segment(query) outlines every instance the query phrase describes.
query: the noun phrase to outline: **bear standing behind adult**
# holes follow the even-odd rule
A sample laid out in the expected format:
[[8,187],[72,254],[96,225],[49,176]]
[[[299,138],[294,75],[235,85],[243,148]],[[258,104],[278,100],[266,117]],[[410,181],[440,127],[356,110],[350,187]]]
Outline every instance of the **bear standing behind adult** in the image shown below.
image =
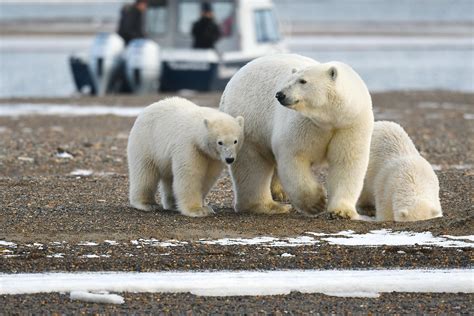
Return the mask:
[[284,213],[289,211],[289,207],[275,202],[272,198],[271,190],[272,176],[276,173],[293,206],[304,213],[315,214],[326,209],[326,190],[316,181],[312,168],[327,162],[329,166],[327,186],[329,199],[328,210],[336,215],[353,219],[358,218],[356,203],[362,189],[369,158],[370,142],[374,119],[371,98],[365,83],[351,67],[340,62],[321,63],[309,58],[293,54],[277,54],[256,59],[239,70],[232,78],[226,87],[221,100],[220,109],[233,116],[243,116],[246,123],[244,132],[246,140],[240,152],[240,158],[231,168],[235,194],[235,211],[250,211],[260,213]]

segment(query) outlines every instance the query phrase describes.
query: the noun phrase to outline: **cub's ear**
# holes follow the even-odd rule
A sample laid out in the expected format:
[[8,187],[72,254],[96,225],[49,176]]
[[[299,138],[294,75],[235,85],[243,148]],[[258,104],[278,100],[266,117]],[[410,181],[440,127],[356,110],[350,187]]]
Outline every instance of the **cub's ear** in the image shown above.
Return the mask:
[[332,66],[334,67],[331,67],[328,71],[328,73],[330,77],[333,81],[335,81],[338,75],[338,73],[336,67]]
[[292,74],[296,73],[298,70],[295,68],[292,69]]
[[242,116],[238,116],[236,119],[238,123],[240,126],[241,127],[243,128],[244,126],[244,118]]

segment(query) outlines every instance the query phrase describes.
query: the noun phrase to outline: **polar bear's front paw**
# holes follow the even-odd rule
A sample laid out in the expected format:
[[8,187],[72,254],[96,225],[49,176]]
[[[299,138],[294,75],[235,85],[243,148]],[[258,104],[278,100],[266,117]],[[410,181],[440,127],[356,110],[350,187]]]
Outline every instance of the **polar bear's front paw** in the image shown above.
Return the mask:
[[288,197],[286,193],[282,190],[274,190],[276,191],[272,191],[272,198],[276,201],[278,201],[283,202],[288,201]]
[[146,212],[150,212],[155,211],[159,209],[159,205],[155,203],[156,204],[149,204],[133,202],[131,205],[132,207]]
[[209,206],[203,206],[203,207],[187,210],[182,210],[181,213],[183,215],[191,217],[204,217],[215,213],[213,209]]
[[359,219],[359,215],[355,210],[346,208],[340,208],[342,209],[338,209],[330,210],[330,213],[339,217],[344,218],[355,220]]
[[261,214],[282,214],[289,213],[292,209],[291,205],[281,204],[273,201],[268,203],[256,205],[248,209],[244,210],[244,211]]

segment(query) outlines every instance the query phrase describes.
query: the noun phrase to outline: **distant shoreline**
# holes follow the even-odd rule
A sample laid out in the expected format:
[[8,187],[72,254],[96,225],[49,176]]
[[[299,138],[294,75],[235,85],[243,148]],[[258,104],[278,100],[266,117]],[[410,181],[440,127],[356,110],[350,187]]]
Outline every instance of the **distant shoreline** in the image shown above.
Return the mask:
[[[290,22],[281,22],[281,31],[284,36],[317,36],[321,35],[326,36],[372,36],[376,35],[385,36],[424,36],[429,37],[442,36],[465,37],[474,37],[474,22],[378,22],[337,22],[294,21]],[[0,21],[0,36],[75,36],[93,35],[99,32],[114,32],[116,29],[116,21],[109,19],[100,20],[88,19],[39,19],[33,20],[29,19],[25,20],[5,21]]]

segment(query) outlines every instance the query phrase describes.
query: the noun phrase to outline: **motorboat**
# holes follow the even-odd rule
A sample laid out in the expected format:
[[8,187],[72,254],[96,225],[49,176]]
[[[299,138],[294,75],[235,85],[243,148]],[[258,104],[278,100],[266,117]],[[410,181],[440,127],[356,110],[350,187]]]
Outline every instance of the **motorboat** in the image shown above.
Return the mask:
[[96,95],[115,93],[128,93],[143,94],[184,90],[207,91],[216,91],[223,90],[226,84],[237,70],[250,61],[260,56],[286,51],[272,0],[223,0],[205,1],[211,3],[215,20],[220,28],[221,36],[214,49],[193,49],[191,31],[193,23],[200,18],[202,0],[149,0],[145,18],[145,30],[148,38],[134,39],[126,46],[122,38],[117,33],[100,33],[96,35],[88,54],[82,57],[71,56],[70,61],[71,70],[77,90],[81,93]]

